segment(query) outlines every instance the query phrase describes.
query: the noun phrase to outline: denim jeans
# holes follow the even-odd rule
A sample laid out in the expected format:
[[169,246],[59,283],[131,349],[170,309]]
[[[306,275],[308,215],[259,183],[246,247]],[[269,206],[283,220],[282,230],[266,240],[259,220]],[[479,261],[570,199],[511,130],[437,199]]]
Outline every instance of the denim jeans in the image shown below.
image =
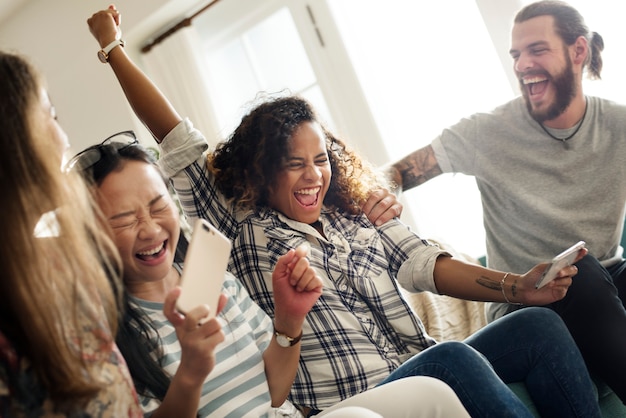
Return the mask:
[[425,375],[437,378],[450,385],[472,417],[533,417],[531,413],[508,387],[506,383],[524,381],[535,405],[542,416],[559,417],[601,417],[600,411],[592,382],[581,355],[563,321],[551,310],[543,308],[527,308],[510,314],[488,325],[462,342],[448,342],[440,343],[412,357],[392,373],[381,384],[411,375]]
[[592,375],[599,377],[611,388],[622,401],[626,404],[626,310],[623,305],[626,294],[626,262],[618,263],[606,269],[593,257],[588,255],[577,263],[578,272],[564,299],[550,305],[563,319],[579,348],[587,364]]

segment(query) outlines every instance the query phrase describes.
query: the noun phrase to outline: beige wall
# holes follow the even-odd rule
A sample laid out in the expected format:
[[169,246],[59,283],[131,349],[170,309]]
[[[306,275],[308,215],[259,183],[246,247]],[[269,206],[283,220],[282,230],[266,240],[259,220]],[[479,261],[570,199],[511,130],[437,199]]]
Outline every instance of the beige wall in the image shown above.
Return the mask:
[[[83,0],[30,0],[0,24],[0,48],[19,52],[27,56],[45,76],[53,102],[56,106],[60,121],[69,136],[74,150],[78,150],[97,142],[114,132],[127,129],[137,129],[136,122],[109,68],[98,61],[96,54],[99,47],[89,32],[86,20],[98,9],[108,7],[109,3]],[[152,35],[206,4],[207,0],[120,0],[114,3],[122,13],[123,36],[127,43],[127,49],[140,58],[139,49]]]

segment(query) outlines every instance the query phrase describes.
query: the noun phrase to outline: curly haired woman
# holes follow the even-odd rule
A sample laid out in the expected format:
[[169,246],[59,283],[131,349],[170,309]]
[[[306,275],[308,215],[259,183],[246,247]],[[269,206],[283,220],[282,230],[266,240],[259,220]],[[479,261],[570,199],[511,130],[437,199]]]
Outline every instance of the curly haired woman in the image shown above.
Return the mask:
[[[279,98],[253,108],[226,143],[207,155],[208,143],[189,121],[182,119],[152,82],[131,61],[122,47],[111,50],[108,60],[136,114],[151,131],[163,151],[160,164],[172,181],[187,215],[193,220],[199,217],[207,219],[234,242],[228,269],[244,283],[252,299],[273,318],[274,308],[271,274],[280,255],[303,244],[310,245],[309,261],[323,281],[324,291],[304,321],[299,367],[289,396],[308,416],[376,386],[408,376],[425,375],[441,379],[453,389],[471,416],[528,417],[533,415],[504,383],[523,380],[540,413],[545,416],[601,416],[591,380],[580,354],[561,319],[549,309],[534,307],[521,310],[485,327],[464,342],[437,343],[426,334],[423,325],[400,292],[399,285],[415,291],[430,291],[467,299],[501,301],[514,297],[528,305],[543,305],[564,297],[576,268],[564,268],[557,279],[538,290],[533,287],[546,265],[538,265],[525,274],[506,273],[464,263],[419,237],[395,218],[376,228],[360,209],[373,185],[379,184],[370,168],[321,125],[307,101],[296,97]],[[102,48],[119,38],[119,12],[111,9],[94,14],[89,22],[91,31]],[[420,403],[416,401],[414,414],[420,411]],[[374,410],[385,416],[394,412]]]

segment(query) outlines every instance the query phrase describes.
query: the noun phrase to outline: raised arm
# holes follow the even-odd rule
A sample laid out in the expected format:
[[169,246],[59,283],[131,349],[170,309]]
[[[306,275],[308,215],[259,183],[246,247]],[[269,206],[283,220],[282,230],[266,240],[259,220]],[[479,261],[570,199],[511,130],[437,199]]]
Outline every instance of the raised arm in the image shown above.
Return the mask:
[[430,145],[428,145],[409,154],[400,160],[392,164],[386,169],[390,180],[396,184],[399,190],[405,191],[417,186],[443,173],[434,155],[434,151]]
[[[180,122],[181,118],[168,100],[158,88],[143,72],[140,68],[135,65],[126,53],[123,47],[117,47],[109,52],[109,64],[113,70],[131,106],[138,117],[153,135],[158,143]],[[97,12],[87,21],[91,33],[102,48],[108,45],[113,41],[122,37],[120,28],[121,16],[112,4],[108,9]]]

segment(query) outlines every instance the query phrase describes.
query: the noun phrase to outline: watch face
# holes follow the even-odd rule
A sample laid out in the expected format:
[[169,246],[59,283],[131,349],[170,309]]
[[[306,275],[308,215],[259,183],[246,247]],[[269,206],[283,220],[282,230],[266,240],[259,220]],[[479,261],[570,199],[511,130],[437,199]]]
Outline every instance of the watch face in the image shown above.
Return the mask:
[[288,338],[285,335],[279,334],[275,336],[278,344],[283,347],[287,347],[291,346],[291,343]]
[[106,53],[102,50],[99,50],[97,54],[99,59],[102,63],[107,63],[108,61],[108,57]]

